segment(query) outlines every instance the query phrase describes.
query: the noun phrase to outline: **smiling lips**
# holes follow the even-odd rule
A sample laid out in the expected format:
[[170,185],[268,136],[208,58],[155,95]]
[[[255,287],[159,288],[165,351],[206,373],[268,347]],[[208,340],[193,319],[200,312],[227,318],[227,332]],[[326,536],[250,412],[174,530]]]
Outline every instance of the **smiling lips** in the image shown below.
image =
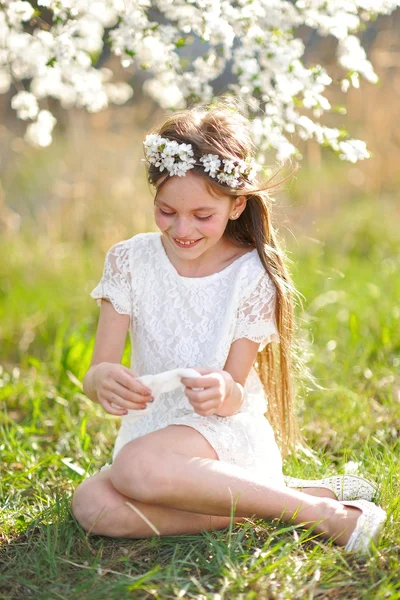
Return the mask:
[[177,246],[182,247],[189,247],[193,246],[203,239],[201,238],[197,240],[182,240],[178,238],[173,238],[173,239]]

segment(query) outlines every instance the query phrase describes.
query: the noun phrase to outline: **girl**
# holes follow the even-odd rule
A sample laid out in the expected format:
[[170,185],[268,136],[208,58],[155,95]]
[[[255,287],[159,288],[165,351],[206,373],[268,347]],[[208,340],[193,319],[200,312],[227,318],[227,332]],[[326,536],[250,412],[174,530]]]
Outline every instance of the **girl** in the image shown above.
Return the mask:
[[[385,521],[385,512],[370,501],[375,490],[369,483],[359,479],[335,477],[320,481],[283,480],[281,455],[270,423],[264,416],[268,396],[269,417],[283,448],[293,439],[290,377],[293,323],[293,287],[270,220],[268,187],[257,184],[253,159],[254,149],[245,117],[225,105],[183,111],[170,118],[144,142],[149,181],[155,188],[155,221],[161,233],[141,233],[112,247],[106,256],[103,278],[91,294],[102,305],[92,362],[83,382],[85,393],[109,413],[123,418],[114,451],[113,463],[79,485],[73,499],[73,513],[84,529],[91,533],[132,538],[197,532],[228,527],[233,507],[235,523],[253,515],[267,519],[279,518],[295,523],[306,523],[316,531],[351,550],[366,551]],[[132,340],[131,370],[120,364],[128,329]],[[279,342],[279,354],[276,358],[271,342]]]

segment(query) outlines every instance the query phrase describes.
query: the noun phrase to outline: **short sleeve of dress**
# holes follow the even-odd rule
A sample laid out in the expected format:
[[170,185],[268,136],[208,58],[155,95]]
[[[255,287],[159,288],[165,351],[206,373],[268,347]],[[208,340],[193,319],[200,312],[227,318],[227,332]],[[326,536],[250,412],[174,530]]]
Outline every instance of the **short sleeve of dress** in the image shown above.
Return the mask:
[[115,245],[108,251],[106,255],[102,277],[100,281],[90,294],[91,297],[97,300],[97,304],[101,306],[101,298],[109,300],[118,313],[132,315],[132,284],[130,264],[130,246],[128,240]]
[[236,325],[232,342],[241,338],[246,338],[256,342],[260,343],[259,351],[263,350],[269,342],[279,342],[280,340],[276,323],[275,312],[277,294],[275,285],[268,273],[265,272],[245,289],[238,308]]

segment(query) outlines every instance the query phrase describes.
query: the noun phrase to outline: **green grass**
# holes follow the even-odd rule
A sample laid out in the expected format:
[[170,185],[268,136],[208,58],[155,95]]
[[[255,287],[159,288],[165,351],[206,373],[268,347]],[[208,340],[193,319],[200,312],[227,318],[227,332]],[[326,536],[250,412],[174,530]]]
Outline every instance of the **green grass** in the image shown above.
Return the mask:
[[[191,598],[213,600],[227,599],[400,598],[398,563],[400,551],[399,451],[400,411],[400,237],[398,231],[398,212],[394,201],[379,205],[361,199],[331,215],[318,214],[314,225],[297,231],[288,241],[295,282],[305,297],[303,327],[311,343],[310,367],[319,385],[310,389],[299,404],[299,420],[312,452],[291,454],[285,461],[286,473],[305,477],[341,472],[350,461],[358,463],[358,472],[381,484],[380,502],[388,512],[388,522],[376,549],[368,559],[349,555],[300,528],[254,518],[220,532],[142,540],[115,540],[85,535],[70,514],[70,498],[75,487],[86,475],[95,473],[109,459],[118,423],[83,395],[80,382],[90,360],[98,314],[96,304],[87,296],[100,275],[104,254],[99,249],[73,243],[48,244],[44,237],[32,237],[27,233],[0,239],[0,254],[8,259],[0,262],[0,343],[1,347],[0,400],[3,413],[0,438],[2,514],[0,564],[0,599],[148,599]],[[128,365],[129,345],[123,361]]]

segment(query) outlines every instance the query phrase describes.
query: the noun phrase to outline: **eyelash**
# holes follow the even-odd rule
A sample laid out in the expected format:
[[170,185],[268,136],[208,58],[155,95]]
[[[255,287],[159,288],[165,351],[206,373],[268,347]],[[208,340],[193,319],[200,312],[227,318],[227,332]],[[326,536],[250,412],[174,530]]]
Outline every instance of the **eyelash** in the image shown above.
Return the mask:
[[[210,215],[206,217],[202,217],[196,216],[196,218],[202,221],[205,221],[211,219],[213,215]],[[162,215],[169,216],[171,216],[175,213],[170,213],[163,211],[160,207],[159,210],[160,211]]]

